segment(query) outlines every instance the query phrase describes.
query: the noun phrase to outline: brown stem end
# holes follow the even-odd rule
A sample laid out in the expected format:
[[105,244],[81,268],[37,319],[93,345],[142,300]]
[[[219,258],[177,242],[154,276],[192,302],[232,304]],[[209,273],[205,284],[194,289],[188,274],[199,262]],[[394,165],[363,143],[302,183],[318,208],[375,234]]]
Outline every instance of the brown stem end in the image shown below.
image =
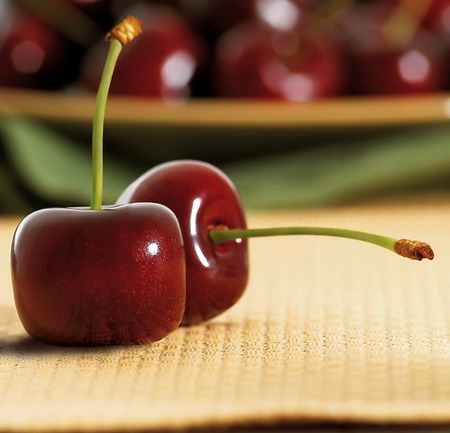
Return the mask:
[[414,241],[406,239],[401,239],[396,242],[394,246],[395,252],[400,255],[411,259],[421,261],[422,259],[426,259],[433,260],[435,254],[429,244],[419,241]]
[[143,23],[138,19],[132,16],[126,16],[123,20],[112,29],[106,36],[105,41],[111,41],[115,39],[119,41],[123,46],[135,39],[138,35],[142,33],[142,29]]

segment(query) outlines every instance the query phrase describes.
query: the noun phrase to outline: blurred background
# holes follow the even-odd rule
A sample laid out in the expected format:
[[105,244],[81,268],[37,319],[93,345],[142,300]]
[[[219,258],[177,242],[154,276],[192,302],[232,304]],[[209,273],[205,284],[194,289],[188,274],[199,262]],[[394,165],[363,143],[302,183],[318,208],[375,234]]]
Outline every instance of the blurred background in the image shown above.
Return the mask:
[[450,0],[127,0],[0,0],[0,213],[23,214],[44,206],[89,205],[91,186],[90,139],[94,99],[108,48],[103,35],[128,13],[143,21],[144,33],[121,52],[111,87],[105,134],[105,203],[113,203],[130,181],[154,165],[171,159],[192,158],[213,162],[232,177],[248,209],[300,208],[338,205],[402,196],[450,196],[450,101]]

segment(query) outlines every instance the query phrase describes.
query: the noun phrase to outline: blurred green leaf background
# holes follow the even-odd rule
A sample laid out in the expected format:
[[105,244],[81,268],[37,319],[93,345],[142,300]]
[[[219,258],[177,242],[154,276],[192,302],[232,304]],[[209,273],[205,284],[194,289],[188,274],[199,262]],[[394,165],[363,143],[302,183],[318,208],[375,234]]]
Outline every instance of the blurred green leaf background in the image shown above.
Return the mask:
[[[450,125],[435,125],[402,128],[367,130],[361,132],[330,130],[324,137],[298,130],[245,128],[229,129],[225,131],[180,129],[156,130],[152,133],[124,131],[120,134],[115,130],[105,138],[105,161],[104,204],[113,203],[127,185],[139,175],[154,165],[171,159],[188,158],[202,159],[216,164],[229,175],[236,185],[247,209],[270,209],[332,206],[359,201],[366,201],[390,195],[405,195],[429,193],[448,193],[450,188]],[[91,192],[91,164],[89,127],[79,131],[18,116],[7,116],[0,120],[0,141],[2,158],[0,165],[0,211],[4,214],[23,214],[44,206],[89,205]]]

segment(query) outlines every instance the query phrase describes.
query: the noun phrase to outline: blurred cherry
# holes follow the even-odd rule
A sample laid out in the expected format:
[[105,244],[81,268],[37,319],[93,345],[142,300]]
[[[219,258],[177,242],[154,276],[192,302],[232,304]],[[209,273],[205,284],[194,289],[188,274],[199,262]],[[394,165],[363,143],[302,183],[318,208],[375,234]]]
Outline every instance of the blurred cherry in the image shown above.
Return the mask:
[[243,23],[229,30],[219,39],[216,50],[216,63],[215,76],[218,94],[222,96],[256,98],[273,98],[298,101],[339,94],[343,91],[345,80],[345,65],[338,40],[329,32],[314,34],[302,31],[302,27],[297,24],[295,14],[277,24],[272,16],[272,26],[254,20]]
[[1,27],[0,38],[0,86],[29,87],[47,89],[57,89],[73,80],[76,75],[76,65],[80,52],[80,48],[68,40],[49,24],[39,17],[23,9],[18,8],[14,3],[2,0],[0,7],[0,23]]
[[[139,18],[143,23],[143,34],[131,44],[118,60],[111,86],[110,92],[116,94],[170,98],[182,98],[190,95],[190,83],[197,69],[201,53],[201,44],[185,20],[173,10],[159,6],[139,5],[129,13]],[[105,56],[105,45],[95,47],[87,54],[83,62],[81,78],[83,85],[92,92],[97,88],[102,70],[102,63]]]
[[[433,92],[443,88],[445,79],[443,66],[445,55],[444,46],[438,38],[420,27],[421,17],[405,13],[401,16],[400,6],[386,2],[362,4],[353,10],[345,19],[343,27],[347,33],[347,42],[352,73],[350,81],[354,92],[360,94],[397,94]],[[395,12],[395,23],[392,18]]]
[[[213,0],[179,0],[177,3],[182,11],[201,33],[204,39],[205,47],[209,52],[207,58],[210,59],[214,58],[215,46],[217,40],[224,32],[238,24],[248,20],[255,20],[275,29],[279,28],[290,29],[305,21],[306,17],[311,13],[312,7],[316,0]],[[205,63],[199,70],[193,84],[195,95],[202,96],[214,95],[214,76],[216,72],[212,61]]]
[[425,23],[426,27],[433,31],[443,38],[448,42],[450,42],[450,0],[434,0],[432,4],[428,13],[425,18]]

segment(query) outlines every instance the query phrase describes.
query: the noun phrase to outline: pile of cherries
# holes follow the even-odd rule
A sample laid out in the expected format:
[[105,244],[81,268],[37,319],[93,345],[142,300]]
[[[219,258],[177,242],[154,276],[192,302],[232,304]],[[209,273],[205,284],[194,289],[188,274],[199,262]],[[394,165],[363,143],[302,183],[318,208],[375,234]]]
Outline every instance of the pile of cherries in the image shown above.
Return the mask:
[[[143,21],[144,34],[120,57],[111,87],[111,93],[173,99],[195,97],[272,98],[294,101],[300,101],[345,94],[402,94],[432,92],[449,89],[450,43],[450,0],[358,0],[174,0],[170,1],[144,0],[62,0],[57,3],[61,9],[88,15],[101,28],[110,25],[129,12]],[[0,8],[0,64],[0,86],[29,87],[43,89],[81,88],[87,91],[96,91],[99,82],[106,48],[101,44],[92,48],[83,47],[45,20],[45,1],[35,2],[42,11],[40,15],[20,7],[20,1],[2,0]]]

